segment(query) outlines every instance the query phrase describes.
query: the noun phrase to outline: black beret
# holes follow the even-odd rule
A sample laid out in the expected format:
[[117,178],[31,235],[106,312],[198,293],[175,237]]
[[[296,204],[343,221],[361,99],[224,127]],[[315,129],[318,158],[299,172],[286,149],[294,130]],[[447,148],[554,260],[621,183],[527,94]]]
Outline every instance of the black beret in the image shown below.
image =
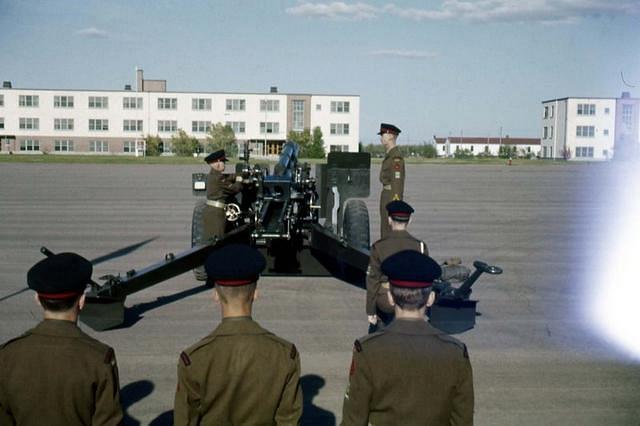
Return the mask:
[[52,299],[61,299],[79,295],[83,293],[86,287],[90,283],[93,268],[91,262],[79,255],[74,253],[61,253],[47,257],[35,264],[27,273],[27,280],[29,288],[33,289],[38,293],[40,297]]
[[214,281],[217,285],[228,286],[237,286],[246,285],[257,281],[260,273],[265,269],[266,261],[263,255],[256,249],[248,245],[236,244],[229,244],[215,251],[208,256],[205,262],[205,268],[208,280]]
[[414,212],[414,209],[407,203],[401,200],[396,200],[391,202],[386,205],[386,209],[388,213],[394,220],[402,222],[408,222],[412,213]]
[[205,157],[204,161],[209,164],[218,161],[227,161],[225,153],[226,152],[222,149],[223,150],[218,150],[212,153]]
[[389,279],[390,284],[397,287],[414,288],[423,288],[430,287],[435,279],[439,278],[442,272],[439,264],[431,258],[417,251],[411,250],[405,250],[390,256],[383,261],[381,265],[381,270]]
[[385,123],[381,123],[380,128],[380,132],[379,130],[378,135],[381,135],[387,133],[398,135],[402,132],[399,128],[392,124]]

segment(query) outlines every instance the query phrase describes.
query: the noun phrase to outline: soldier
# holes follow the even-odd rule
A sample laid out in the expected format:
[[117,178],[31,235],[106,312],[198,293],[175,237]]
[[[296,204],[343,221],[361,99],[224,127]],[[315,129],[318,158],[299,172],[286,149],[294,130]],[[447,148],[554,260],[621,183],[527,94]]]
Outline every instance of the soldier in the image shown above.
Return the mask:
[[386,154],[381,166],[380,175],[379,179],[382,185],[382,189],[380,197],[381,238],[384,238],[391,230],[387,220],[387,213],[385,208],[388,203],[395,200],[402,200],[403,198],[405,175],[405,168],[403,156],[396,144],[398,136],[402,130],[391,124],[381,123],[380,132],[381,142],[385,146]]
[[447,335],[425,322],[425,309],[433,304],[435,297],[430,288],[433,282],[441,274],[440,266],[431,258],[412,250],[407,250],[392,255],[382,263],[382,272],[389,277],[391,288],[389,294],[390,303],[395,306],[396,321],[382,331],[369,335],[355,341],[348,388],[345,394],[343,409],[343,425],[392,425],[401,423],[411,425],[472,425],[473,419],[474,397],[472,371],[466,346],[458,340]]
[[302,394],[300,384],[300,359],[295,346],[259,326],[251,317],[253,303],[257,295],[256,287],[259,274],[265,268],[265,259],[256,249],[244,245],[233,244],[225,246],[211,254],[205,263],[208,280],[215,284],[214,299],[221,304],[223,320],[211,334],[180,354],[178,365],[178,385],[175,397],[174,421],[176,425],[217,424],[276,424],[297,425],[302,414]]
[[61,253],[42,260],[32,267],[27,274],[28,286],[37,292],[36,301],[44,309],[44,320],[21,336],[7,342],[0,349],[0,424],[35,425],[119,425],[124,418],[120,402],[117,364],[113,349],[90,337],[77,326],[79,311],[83,308],[85,297],[83,293],[91,278],[92,266],[89,261],[74,253]]
[[205,242],[215,237],[222,237],[226,230],[225,201],[228,196],[238,193],[242,190],[242,176],[233,177],[223,175],[225,168],[225,162],[227,161],[224,150],[218,150],[208,155],[205,159],[211,170],[207,178],[207,184],[206,195],[207,199],[203,217],[203,237]]
[[424,242],[413,237],[407,230],[414,209],[407,203],[403,201],[392,201],[385,206],[388,213],[388,223],[391,229],[387,236],[372,244],[366,282],[367,287],[366,308],[369,324],[369,331],[372,332],[382,328],[393,320],[394,310],[393,306],[389,304],[387,295],[389,290],[389,284],[386,277],[381,272],[380,265],[388,256],[403,250],[415,250],[428,256],[428,248]]

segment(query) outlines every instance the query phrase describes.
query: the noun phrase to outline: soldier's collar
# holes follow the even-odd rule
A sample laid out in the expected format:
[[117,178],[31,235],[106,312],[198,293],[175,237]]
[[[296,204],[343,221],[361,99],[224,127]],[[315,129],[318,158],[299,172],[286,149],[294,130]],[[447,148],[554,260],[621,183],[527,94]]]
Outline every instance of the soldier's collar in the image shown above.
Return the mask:
[[81,335],[82,332],[75,322],[66,320],[44,319],[32,331],[37,334],[56,335],[63,335],[67,336],[70,334],[74,334]]
[[442,332],[421,319],[402,319],[396,318],[387,328],[388,331],[402,334],[419,335],[431,335],[442,334]]

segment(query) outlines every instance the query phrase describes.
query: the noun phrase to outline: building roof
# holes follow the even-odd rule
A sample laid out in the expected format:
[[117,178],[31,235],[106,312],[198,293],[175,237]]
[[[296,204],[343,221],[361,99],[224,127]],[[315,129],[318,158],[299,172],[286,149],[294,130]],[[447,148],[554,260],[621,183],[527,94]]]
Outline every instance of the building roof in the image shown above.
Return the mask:
[[469,137],[452,136],[448,137],[435,137],[436,144],[442,144],[446,143],[448,138],[450,144],[471,145],[540,145],[541,142],[539,138],[514,138],[507,136],[501,138],[497,137]]

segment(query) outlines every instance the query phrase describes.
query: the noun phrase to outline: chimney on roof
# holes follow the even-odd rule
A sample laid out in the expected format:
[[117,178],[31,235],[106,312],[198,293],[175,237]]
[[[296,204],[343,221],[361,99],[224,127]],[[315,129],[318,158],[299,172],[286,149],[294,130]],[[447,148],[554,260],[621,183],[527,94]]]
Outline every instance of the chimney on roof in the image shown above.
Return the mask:
[[278,93],[278,89],[277,86],[271,86],[270,89],[270,93]]
[[130,84],[126,84],[124,87],[124,90],[127,91],[131,91],[132,89],[132,88]]
[[136,66],[136,91],[139,92],[143,91],[143,69],[137,68]]
[[622,92],[621,97],[623,99],[629,99],[630,97],[630,92]]
[[11,81],[3,81],[3,86],[1,87],[6,88],[12,88],[12,84]]

